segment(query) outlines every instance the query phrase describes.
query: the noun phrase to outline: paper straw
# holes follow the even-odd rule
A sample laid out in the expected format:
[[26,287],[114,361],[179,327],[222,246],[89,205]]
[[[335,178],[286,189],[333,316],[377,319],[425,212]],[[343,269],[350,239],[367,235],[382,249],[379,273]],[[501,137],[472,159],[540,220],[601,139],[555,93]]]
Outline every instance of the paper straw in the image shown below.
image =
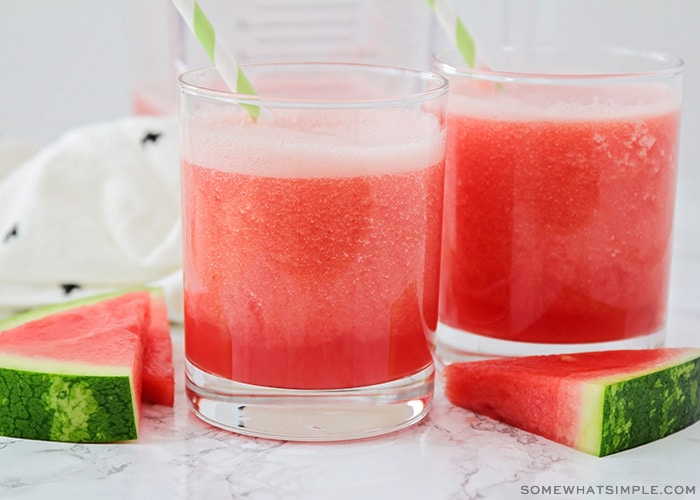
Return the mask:
[[455,45],[469,67],[474,68],[476,57],[476,49],[474,40],[464,24],[453,9],[447,0],[427,0],[428,3],[442,26],[451,40]]
[[[213,26],[196,0],[173,0],[174,5],[213,63],[230,90],[240,94],[255,95],[256,93],[252,85],[243,72],[232,54],[218,39]],[[259,116],[259,107],[255,105],[241,104],[254,120]]]

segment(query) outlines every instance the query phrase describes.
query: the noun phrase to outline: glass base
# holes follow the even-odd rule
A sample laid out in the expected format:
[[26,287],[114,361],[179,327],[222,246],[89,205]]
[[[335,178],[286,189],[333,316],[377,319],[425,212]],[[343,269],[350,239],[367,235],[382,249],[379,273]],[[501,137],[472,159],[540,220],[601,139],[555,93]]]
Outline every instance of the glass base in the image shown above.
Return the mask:
[[340,441],[366,438],[381,435],[402,429],[416,423],[426,416],[433,396],[434,378],[434,369],[433,365],[411,376],[384,384],[346,389],[328,390],[295,390],[263,387],[240,383],[219,377],[203,371],[186,361],[186,392],[190,407],[199,418],[217,427],[250,436],[291,441]]
[[444,366],[455,362],[470,361],[491,358],[568,353],[620,349],[636,349],[661,347],[665,340],[665,328],[651,334],[622,340],[592,343],[562,344],[534,343],[510,341],[483,336],[461,330],[439,323],[436,334],[436,357],[440,365]]

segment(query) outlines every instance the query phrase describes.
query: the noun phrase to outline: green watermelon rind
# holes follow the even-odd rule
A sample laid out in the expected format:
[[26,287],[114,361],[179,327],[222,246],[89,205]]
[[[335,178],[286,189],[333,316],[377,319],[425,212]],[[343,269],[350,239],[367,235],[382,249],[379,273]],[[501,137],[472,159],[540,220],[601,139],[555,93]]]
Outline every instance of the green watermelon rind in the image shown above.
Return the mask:
[[107,377],[50,373],[0,368],[0,394],[5,394],[0,399],[0,435],[30,439],[73,442],[112,442],[133,440],[137,438],[138,428],[133,405],[131,380],[128,375]]
[[609,378],[587,384],[584,388],[584,406],[587,410],[582,416],[581,429],[575,448],[597,456],[604,456],[655,441],[687,427],[700,420],[700,349],[688,353],[685,358],[669,360],[665,365],[641,372],[633,373],[614,381]]

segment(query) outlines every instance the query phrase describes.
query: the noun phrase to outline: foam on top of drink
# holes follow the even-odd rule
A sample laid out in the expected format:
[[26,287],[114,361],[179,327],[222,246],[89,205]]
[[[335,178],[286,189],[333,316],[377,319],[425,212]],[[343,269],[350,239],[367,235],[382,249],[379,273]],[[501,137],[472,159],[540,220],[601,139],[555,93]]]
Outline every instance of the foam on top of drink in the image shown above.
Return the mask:
[[275,109],[253,122],[243,112],[232,113],[230,108],[225,115],[218,109],[210,113],[200,112],[191,118],[183,145],[183,160],[200,166],[243,174],[276,177],[333,177],[381,174],[424,169],[442,161],[444,157],[444,132],[439,117],[429,112],[402,108],[382,108],[378,109],[345,109],[303,110]]
[[490,119],[566,121],[615,120],[679,112],[681,101],[680,93],[673,88],[662,84],[645,84],[621,86],[599,86],[577,87],[561,85],[531,86],[506,83],[498,85],[482,82],[469,82],[465,84],[459,82],[452,87],[450,98],[450,113],[469,115]]

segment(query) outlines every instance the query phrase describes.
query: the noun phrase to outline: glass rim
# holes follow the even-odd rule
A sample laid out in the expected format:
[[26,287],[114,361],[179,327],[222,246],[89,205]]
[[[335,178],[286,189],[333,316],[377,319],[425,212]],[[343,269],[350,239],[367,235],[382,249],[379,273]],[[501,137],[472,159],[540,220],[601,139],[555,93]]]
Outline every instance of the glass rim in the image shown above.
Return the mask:
[[244,73],[248,70],[279,68],[296,71],[296,75],[304,75],[304,68],[313,68],[328,71],[353,71],[369,75],[380,75],[409,76],[418,81],[433,83],[426,89],[414,92],[406,92],[385,97],[324,99],[263,96],[235,92],[193,82],[197,76],[213,76],[221,79],[215,66],[206,66],[187,70],[177,76],[181,92],[207,99],[229,103],[253,105],[263,107],[281,108],[288,107],[321,108],[357,108],[387,106],[398,106],[426,102],[447,94],[449,87],[449,82],[444,76],[432,71],[395,66],[344,62],[264,62],[243,64],[239,66]]
[[516,83],[570,85],[585,84],[611,84],[620,82],[658,80],[667,79],[682,74],[685,68],[685,61],[680,57],[664,51],[636,49],[623,47],[568,48],[547,45],[528,47],[507,45],[495,48],[503,53],[553,54],[560,55],[569,54],[573,60],[579,55],[597,55],[601,57],[612,55],[630,60],[636,59],[658,64],[657,68],[623,71],[589,71],[573,72],[510,70],[498,70],[484,66],[471,68],[459,58],[456,49],[445,49],[434,54],[432,58],[435,69],[445,75],[470,77],[481,80],[504,83],[510,82]]

